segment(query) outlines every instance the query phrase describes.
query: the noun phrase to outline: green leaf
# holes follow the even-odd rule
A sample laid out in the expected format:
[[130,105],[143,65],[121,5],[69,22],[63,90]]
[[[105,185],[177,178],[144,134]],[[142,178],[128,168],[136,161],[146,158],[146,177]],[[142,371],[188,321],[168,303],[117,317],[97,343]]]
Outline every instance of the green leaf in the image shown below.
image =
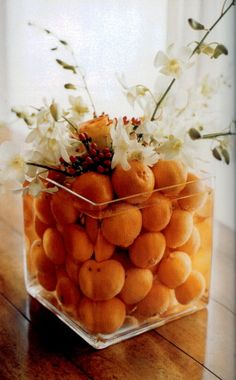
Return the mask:
[[203,25],[197,21],[191,18],[189,18],[188,21],[189,24],[192,29],[197,30],[205,30],[205,29],[204,25]]
[[60,43],[66,46],[69,44],[64,40],[59,40]]
[[196,140],[201,138],[201,134],[200,133],[197,129],[193,128],[190,128],[190,130],[188,132],[189,135],[192,140]]
[[215,48],[212,57],[213,58],[217,59],[220,55],[225,54],[223,55],[228,55],[228,51],[226,47],[222,44],[218,44]]
[[77,88],[74,84],[70,83],[66,83],[64,86],[65,89],[74,90],[78,89]]
[[59,59],[56,59],[56,62],[65,69],[67,70],[71,70],[75,75],[76,73],[76,67],[65,62]]
[[220,161],[222,160],[221,154],[220,154],[219,150],[215,147],[216,148],[212,149],[212,153],[215,158]]
[[224,148],[222,148],[221,151],[222,157],[223,155],[224,160],[227,165],[230,163],[230,156],[228,150]]

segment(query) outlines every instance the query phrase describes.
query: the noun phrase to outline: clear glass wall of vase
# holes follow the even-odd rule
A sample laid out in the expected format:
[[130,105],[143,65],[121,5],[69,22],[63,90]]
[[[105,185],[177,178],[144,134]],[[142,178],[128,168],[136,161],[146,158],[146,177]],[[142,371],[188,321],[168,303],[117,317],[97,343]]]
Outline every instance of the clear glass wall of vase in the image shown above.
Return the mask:
[[[212,176],[205,175],[200,178],[177,186],[172,186],[104,203],[96,204],[71,191],[71,179],[59,182],[55,193],[42,192],[35,198],[28,194],[24,195],[25,253],[25,280],[28,293],[56,315],[93,347],[100,349],[134,336],[201,309],[207,305],[209,296],[211,265],[214,185]],[[46,183],[49,189],[52,185],[49,178]]]

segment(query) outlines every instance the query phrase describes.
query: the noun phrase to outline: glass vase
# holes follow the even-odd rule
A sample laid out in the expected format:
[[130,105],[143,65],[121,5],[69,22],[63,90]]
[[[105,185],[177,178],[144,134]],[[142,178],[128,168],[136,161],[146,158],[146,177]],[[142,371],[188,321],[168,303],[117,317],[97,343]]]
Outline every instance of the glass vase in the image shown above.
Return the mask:
[[201,309],[207,305],[209,296],[212,248],[212,235],[214,194],[212,177],[205,175],[199,179],[182,185],[168,187],[104,203],[96,204],[73,192],[70,185],[71,180],[57,182],[58,191],[49,193],[55,182],[44,178],[48,192],[42,192],[35,198],[28,194],[23,196],[25,237],[25,282],[28,293],[51,311],[93,347],[100,349],[152,329]]

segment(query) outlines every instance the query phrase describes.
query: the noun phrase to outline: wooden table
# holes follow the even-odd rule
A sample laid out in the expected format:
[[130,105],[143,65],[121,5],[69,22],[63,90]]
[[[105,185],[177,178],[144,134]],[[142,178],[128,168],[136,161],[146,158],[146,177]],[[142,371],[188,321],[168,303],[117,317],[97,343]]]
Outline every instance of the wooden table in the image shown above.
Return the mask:
[[42,380],[61,379],[134,380],[221,379],[230,380],[236,379],[234,358],[235,346],[234,342],[235,334],[235,305],[234,282],[235,256],[234,233],[223,225],[216,225],[215,232],[215,249],[213,263],[213,270],[211,300],[208,308],[157,329],[103,350],[97,351],[92,348],[36,301],[26,294],[23,278],[23,261],[22,256],[23,246],[21,205],[20,198],[14,195],[0,196],[0,380],[24,380],[33,379]]

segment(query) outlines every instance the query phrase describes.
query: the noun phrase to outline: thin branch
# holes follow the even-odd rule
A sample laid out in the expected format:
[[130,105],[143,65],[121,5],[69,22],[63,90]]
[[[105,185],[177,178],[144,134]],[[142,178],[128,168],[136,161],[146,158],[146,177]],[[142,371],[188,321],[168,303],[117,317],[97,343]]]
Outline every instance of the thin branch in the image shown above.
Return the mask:
[[33,166],[46,169],[48,170],[57,172],[63,174],[67,176],[73,177],[73,175],[67,172],[56,168],[41,164],[34,163],[30,162],[26,162],[27,165]]

